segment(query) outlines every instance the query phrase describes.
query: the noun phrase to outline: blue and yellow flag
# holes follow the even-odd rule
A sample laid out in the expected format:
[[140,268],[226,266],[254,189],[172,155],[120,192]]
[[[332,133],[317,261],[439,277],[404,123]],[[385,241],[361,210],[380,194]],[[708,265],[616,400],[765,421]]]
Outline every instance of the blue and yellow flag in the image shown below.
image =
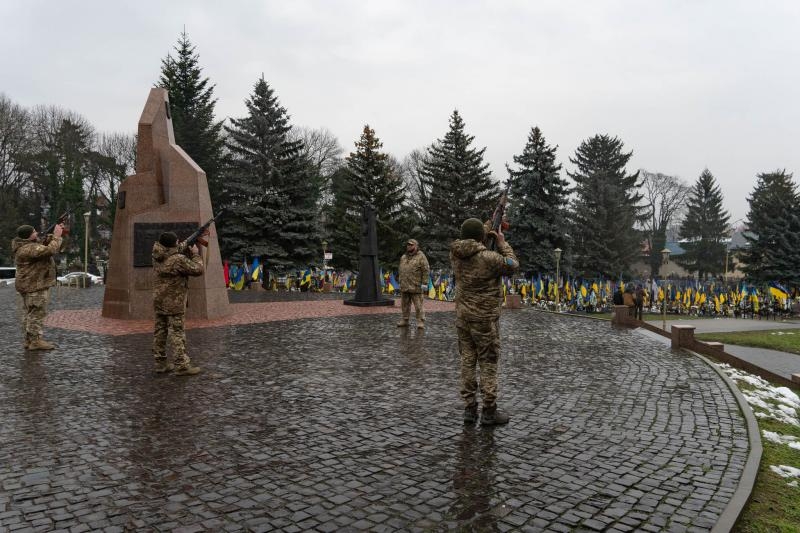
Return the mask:
[[245,278],[245,268],[238,268],[236,274],[232,281],[232,288],[235,290],[241,290],[244,288]]
[[769,282],[769,292],[772,296],[780,301],[784,301],[788,298],[789,294],[787,290],[783,286],[776,282]]

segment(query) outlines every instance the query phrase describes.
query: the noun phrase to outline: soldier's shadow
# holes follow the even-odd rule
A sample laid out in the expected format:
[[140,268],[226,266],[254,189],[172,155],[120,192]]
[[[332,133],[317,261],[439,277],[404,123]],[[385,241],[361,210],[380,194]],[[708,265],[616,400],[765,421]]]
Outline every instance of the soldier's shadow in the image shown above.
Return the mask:
[[497,531],[497,517],[492,511],[492,499],[494,495],[494,469],[496,453],[493,428],[486,429],[479,426],[467,425],[456,441],[455,469],[453,475],[453,487],[457,498],[449,510],[449,515],[463,526],[480,531]]

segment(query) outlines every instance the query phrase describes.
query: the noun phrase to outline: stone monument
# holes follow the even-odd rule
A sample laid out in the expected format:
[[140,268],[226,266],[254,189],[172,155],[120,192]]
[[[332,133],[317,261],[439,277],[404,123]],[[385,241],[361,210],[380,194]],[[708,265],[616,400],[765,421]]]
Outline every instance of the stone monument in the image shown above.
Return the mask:
[[369,205],[365,205],[362,212],[362,227],[360,243],[360,254],[359,271],[354,299],[344,301],[344,305],[365,306],[394,306],[394,300],[383,298],[380,289],[380,279],[379,274],[376,217],[374,208]]
[[[202,224],[213,216],[206,176],[203,170],[175,143],[167,90],[161,88],[152,88],[139,121],[136,166],[136,174],[125,179],[119,188],[112,241],[102,313],[104,317],[120,319],[141,319],[153,317],[153,274],[151,254],[154,243],[162,231],[174,231],[180,239],[186,238]],[[189,278],[187,317],[212,319],[228,315],[230,310],[217,237],[216,227],[212,224],[208,238],[208,248],[200,248],[206,268],[204,276]]]

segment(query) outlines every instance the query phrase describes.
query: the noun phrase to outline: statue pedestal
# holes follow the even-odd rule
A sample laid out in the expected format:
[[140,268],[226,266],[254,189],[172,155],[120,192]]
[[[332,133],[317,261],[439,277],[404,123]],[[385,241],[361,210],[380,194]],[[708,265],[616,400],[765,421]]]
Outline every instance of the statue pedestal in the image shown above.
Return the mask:
[[394,300],[386,300],[364,301],[359,301],[354,299],[352,300],[343,300],[345,305],[365,307],[388,306],[394,306]]

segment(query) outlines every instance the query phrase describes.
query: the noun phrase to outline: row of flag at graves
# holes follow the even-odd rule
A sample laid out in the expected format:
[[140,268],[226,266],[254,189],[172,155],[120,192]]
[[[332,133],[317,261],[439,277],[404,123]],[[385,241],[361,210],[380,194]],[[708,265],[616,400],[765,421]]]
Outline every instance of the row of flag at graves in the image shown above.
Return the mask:
[[760,306],[767,305],[788,309],[792,301],[800,297],[800,292],[796,287],[791,291],[777,282],[771,282],[762,288],[745,282],[735,286],[727,286],[712,282],[699,282],[695,280],[679,281],[631,281],[603,279],[588,280],[581,278],[568,278],[556,280],[546,276],[537,275],[530,278],[503,277],[503,293],[504,299],[508,293],[521,295],[524,302],[534,304],[541,302],[556,302],[564,305],[566,309],[599,309],[612,303],[614,293],[618,290],[623,292],[628,288],[643,288],[643,307],[661,306],[665,299],[669,310],[676,312],[687,312],[693,308],[705,308],[708,312],[721,313],[733,307],[746,308],[758,313]]
[[[427,283],[427,288],[425,293],[430,300],[453,301],[455,287],[451,274],[440,272],[436,274],[430,274]],[[398,294],[402,291],[398,280],[399,276],[394,272],[384,272],[381,268],[381,273],[380,277],[382,293],[390,295]]]
[[519,294],[526,303],[534,304],[538,302],[556,302],[570,306],[579,306],[604,304],[612,300],[613,292],[620,284],[607,280],[589,280],[581,278],[560,278],[559,280],[546,276],[537,275],[530,278],[520,277],[502,277],[504,299],[509,294]]
[[[311,268],[303,270],[299,270],[292,274],[287,275],[284,284],[286,289],[290,291],[293,287],[303,291],[318,292],[322,292],[326,284],[329,284],[332,290],[338,292],[347,293],[355,291],[357,282],[357,274],[349,271],[338,272],[339,271]],[[271,277],[271,283],[270,288],[273,290],[278,290],[278,285],[276,277]]]
[[357,282],[357,274],[349,271],[340,272],[332,270],[314,269],[311,268],[299,271],[292,275],[287,276],[285,284],[287,290],[294,286],[303,291],[322,292],[326,284],[330,284],[332,291],[347,293],[355,291]]
[[774,281],[760,287],[745,281],[731,287],[711,282],[688,281],[675,283],[671,282],[662,282],[659,286],[654,282],[652,290],[659,305],[666,299],[666,303],[670,310],[680,312],[690,310],[694,307],[703,308],[707,311],[718,314],[726,314],[726,311],[736,309],[743,310],[748,309],[757,314],[764,306],[774,309],[789,310],[792,302],[800,296],[797,288],[789,290],[783,285]]
[[236,290],[242,290],[254,282],[259,283],[263,283],[264,270],[258,258],[255,258],[250,265],[245,261],[240,264],[232,264],[226,260],[223,264],[223,273],[226,287]]

